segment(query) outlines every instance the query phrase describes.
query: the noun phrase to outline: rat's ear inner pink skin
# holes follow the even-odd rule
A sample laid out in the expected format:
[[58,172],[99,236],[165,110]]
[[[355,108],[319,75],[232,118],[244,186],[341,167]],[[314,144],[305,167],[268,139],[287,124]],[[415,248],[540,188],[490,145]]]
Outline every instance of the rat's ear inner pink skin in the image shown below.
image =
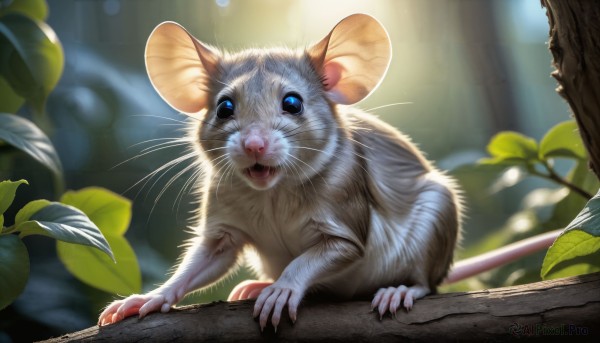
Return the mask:
[[199,113],[208,106],[208,100],[209,80],[216,71],[219,55],[216,51],[195,38],[176,22],[164,22],[156,27],[147,41],[145,54],[146,68],[150,79],[155,89],[170,106],[183,113],[193,115]]
[[329,34],[318,43],[309,48],[309,53],[316,68],[321,72],[324,77],[326,87],[331,99],[338,104],[350,105],[359,102],[368,96],[376,89],[383,79],[391,62],[392,52],[390,39],[384,27],[375,18],[362,14],[356,14],[345,18],[336,25]]

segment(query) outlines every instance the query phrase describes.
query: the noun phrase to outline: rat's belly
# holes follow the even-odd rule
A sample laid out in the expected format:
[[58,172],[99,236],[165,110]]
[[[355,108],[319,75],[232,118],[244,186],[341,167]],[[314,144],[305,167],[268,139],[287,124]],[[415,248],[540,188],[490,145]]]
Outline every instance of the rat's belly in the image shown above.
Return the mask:
[[246,251],[246,260],[250,267],[255,270],[261,279],[270,279],[277,280],[287,266],[307,249],[309,241],[314,241],[318,232],[312,232],[303,221],[290,221],[286,225],[275,223],[264,223],[259,229],[254,227],[254,231],[251,236],[255,239],[250,243],[251,248]]

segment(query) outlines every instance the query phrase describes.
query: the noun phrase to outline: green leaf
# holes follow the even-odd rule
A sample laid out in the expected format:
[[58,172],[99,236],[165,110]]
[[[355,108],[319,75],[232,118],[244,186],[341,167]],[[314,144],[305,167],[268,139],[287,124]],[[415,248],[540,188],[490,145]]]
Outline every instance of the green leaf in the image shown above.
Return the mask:
[[0,112],[16,113],[23,104],[25,100],[24,98],[16,94],[5,79],[5,78],[0,75]]
[[500,132],[493,137],[487,147],[487,149],[493,159],[512,161],[529,161],[533,162],[538,160],[538,151],[537,144],[534,139],[528,137],[516,132],[505,131],[507,132]]
[[69,191],[62,196],[61,202],[71,205],[80,209],[96,224],[109,242],[115,257],[116,263],[94,250],[87,247],[70,245],[57,242],[59,257],[70,272],[82,281],[94,287],[113,293],[124,295],[141,292],[141,272],[133,250],[123,235],[127,231],[131,218],[131,202],[127,199],[105,189],[96,187],[91,187],[76,191]]
[[491,158],[482,158],[476,162],[480,165],[494,165],[507,166],[505,167],[512,166],[522,166],[526,164],[527,162],[525,159],[521,158],[508,158],[495,157]]
[[22,184],[28,184],[27,180],[21,180],[17,181],[4,181],[0,182],[0,214],[3,214],[7,210],[14,200],[16,191],[18,187]]
[[0,73],[6,80],[17,94],[31,102],[38,113],[42,113],[47,96],[55,86],[60,78],[64,64],[64,54],[58,38],[52,29],[44,22],[32,19],[24,15],[11,13],[0,17]]
[[5,15],[11,13],[19,13],[24,15],[32,19],[36,19],[41,21],[45,21],[48,15],[48,6],[45,0],[13,0],[7,7],[3,8],[0,12],[0,16]]
[[107,235],[106,238],[110,244],[116,261],[116,264],[109,258],[95,249],[87,247],[57,242],[57,250],[59,258],[70,272],[80,280],[85,283],[96,288],[112,293],[122,295],[127,295],[141,292],[141,272],[134,251],[124,237]]
[[102,251],[114,259],[110,246],[97,227],[83,212],[73,207],[59,203],[53,202],[35,213],[31,216],[29,221],[21,223],[16,226],[16,230],[21,232],[21,237],[34,234],[38,234],[48,236],[66,242],[91,246]]
[[44,199],[39,200],[31,201],[18,211],[15,218],[15,224],[18,225],[27,221],[29,221],[33,214],[37,213],[39,211],[43,208],[53,203]]
[[583,143],[578,132],[578,127],[574,121],[566,121],[556,125],[548,131],[541,141],[540,144],[539,154],[541,159],[545,159],[555,157],[563,157],[579,159],[585,159],[587,156]]
[[29,259],[26,247],[18,237],[14,235],[4,235],[0,237],[0,310],[4,308],[14,301],[22,292],[26,285],[29,273]]
[[84,212],[99,228],[105,236],[112,235],[121,236],[127,231],[131,218],[131,202],[127,199],[103,188],[95,187],[91,187],[76,191],[71,191],[67,192],[61,197],[60,201],[65,204],[73,206]]
[[600,271],[600,251],[589,255],[576,257],[572,259],[562,262],[558,264],[546,275],[545,279],[553,279],[571,276],[587,274],[596,272]]
[[543,262],[541,275],[544,279],[548,279],[550,275],[570,276],[563,273],[556,273],[555,267],[556,267],[561,263],[569,261],[579,257],[596,254],[600,251],[600,237],[591,235],[584,231],[580,230],[573,230],[560,235],[549,250]]
[[560,264],[579,257],[596,254],[600,251],[600,191],[586,205],[576,218],[569,224],[565,230],[556,240],[547,253],[542,265],[541,276],[545,279]]
[[0,113],[0,140],[4,141],[26,153],[39,162],[48,168],[57,175],[62,175],[62,168],[60,160],[57,153],[48,137],[34,124],[30,121],[24,118],[14,115],[4,113]]

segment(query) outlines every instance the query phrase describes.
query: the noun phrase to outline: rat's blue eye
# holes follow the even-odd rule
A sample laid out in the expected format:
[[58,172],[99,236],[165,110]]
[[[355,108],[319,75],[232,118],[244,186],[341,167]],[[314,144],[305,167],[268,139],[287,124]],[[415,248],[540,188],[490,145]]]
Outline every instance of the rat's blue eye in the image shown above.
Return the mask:
[[282,108],[284,112],[294,115],[298,115],[302,114],[303,110],[303,101],[301,97],[297,94],[293,93],[289,93],[284,96],[282,103]]
[[233,102],[230,98],[226,97],[219,100],[216,111],[217,117],[221,119],[225,119],[230,117],[234,114],[234,110],[235,108]]

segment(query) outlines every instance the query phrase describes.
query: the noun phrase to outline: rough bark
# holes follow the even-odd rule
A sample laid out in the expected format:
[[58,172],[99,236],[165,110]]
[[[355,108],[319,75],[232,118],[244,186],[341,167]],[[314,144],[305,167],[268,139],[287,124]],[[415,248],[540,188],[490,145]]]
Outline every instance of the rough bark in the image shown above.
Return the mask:
[[549,48],[553,56],[553,64],[556,69],[552,74],[558,82],[557,92],[566,99],[576,119],[584,143],[587,149],[590,159],[590,167],[600,179],[600,1],[588,0],[541,0],[542,5],[546,8],[550,27]]
[[293,325],[285,317],[275,334],[273,327],[267,327],[262,334],[258,325],[251,317],[252,301],[232,302],[222,302],[184,307],[166,314],[152,314],[141,320],[130,318],[116,324],[100,328],[95,327],[46,341],[55,343],[74,342],[135,342],[142,341],[217,342],[287,341],[300,342],[380,342],[458,340],[497,341],[513,339],[519,334],[521,338],[546,339],[567,336],[588,341],[598,340],[600,334],[600,273],[583,276],[546,281],[524,285],[464,293],[453,293],[429,296],[418,301],[409,313],[400,311],[395,319],[387,316],[380,320],[378,314],[370,311],[369,303],[364,301],[337,303],[318,301],[307,302],[301,307],[297,323]]

